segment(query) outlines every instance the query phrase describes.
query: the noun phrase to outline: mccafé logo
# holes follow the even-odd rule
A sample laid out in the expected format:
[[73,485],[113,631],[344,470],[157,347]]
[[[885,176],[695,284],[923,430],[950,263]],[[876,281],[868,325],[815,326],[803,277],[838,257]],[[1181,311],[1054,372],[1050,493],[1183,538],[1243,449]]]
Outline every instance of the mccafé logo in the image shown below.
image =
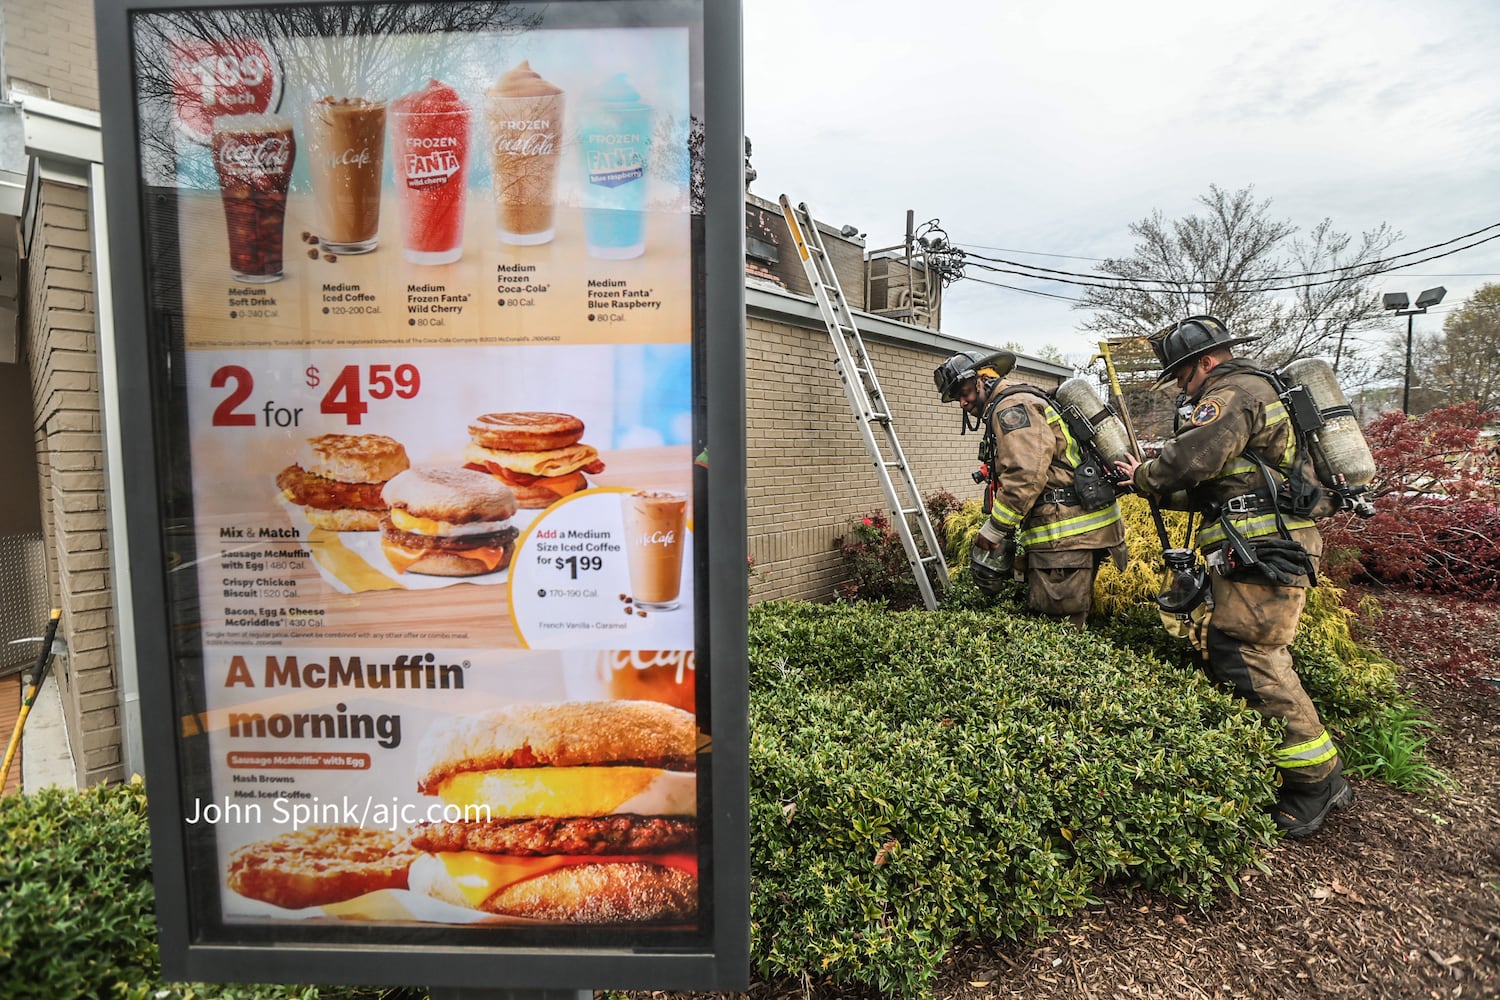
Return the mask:
[[647,651],[623,650],[614,654],[615,661],[612,665],[612,670],[623,670],[632,669],[640,671],[655,670],[672,671],[676,684],[684,683],[686,672],[691,671],[695,673],[695,652],[691,650]]
[[347,166],[369,166],[373,159],[368,148],[357,151],[351,147],[338,154],[334,154],[328,158],[328,165],[332,167]]
[[415,188],[434,187],[444,185],[462,168],[458,157],[453,151],[441,151],[428,154],[407,153],[405,159],[405,174],[408,187]]
[[222,165],[232,168],[237,172],[249,174],[261,174],[286,171],[291,158],[291,139],[283,135],[264,136],[253,142],[230,138],[221,145],[219,156]]
[[668,530],[666,531],[657,531],[649,533],[643,533],[640,537],[641,544],[646,545],[654,545],[669,546],[675,543],[675,530]]
[[549,155],[555,151],[555,134],[550,132],[533,132],[523,135],[510,137],[498,136],[494,143],[494,153],[504,154],[528,156]]

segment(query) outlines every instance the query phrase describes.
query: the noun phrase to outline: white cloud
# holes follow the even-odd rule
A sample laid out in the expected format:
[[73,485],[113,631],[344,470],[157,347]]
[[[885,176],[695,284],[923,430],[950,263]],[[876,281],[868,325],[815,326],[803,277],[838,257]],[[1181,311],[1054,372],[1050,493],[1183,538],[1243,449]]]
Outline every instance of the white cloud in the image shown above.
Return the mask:
[[[1489,0],[1304,4],[1278,0],[1232,6],[1198,2],[1009,4],[955,0],[924,4],[883,0],[746,0],[746,128],[754,143],[755,191],[771,198],[785,191],[832,223],[854,223],[876,247],[898,243],[908,207],[922,220],[938,216],[956,241],[1097,258],[1130,251],[1129,225],[1159,207],[1169,218],[1192,212],[1211,182],[1232,189],[1252,183],[1278,214],[1307,229],[1326,216],[1351,233],[1388,223],[1406,234],[1398,249],[1417,248],[1500,220],[1500,66],[1492,55],[1500,29],[1500,6]],[[962,281],[948,290],[944,328],[957,335],[1086,353],[1091,347],[1075,329],[1082,316],[1064,303]],[[1500,272],[1499,240],[1480,249],[1419,266],[1389,280],[1392,291],[1446,284],[1453,305],[1491,277],[1465,277],[1468,272]],[[1076,297],[1078,288],[986,273],[983,277]],[[1045,266],[1084,271],[1090,261],[1026,257]]]

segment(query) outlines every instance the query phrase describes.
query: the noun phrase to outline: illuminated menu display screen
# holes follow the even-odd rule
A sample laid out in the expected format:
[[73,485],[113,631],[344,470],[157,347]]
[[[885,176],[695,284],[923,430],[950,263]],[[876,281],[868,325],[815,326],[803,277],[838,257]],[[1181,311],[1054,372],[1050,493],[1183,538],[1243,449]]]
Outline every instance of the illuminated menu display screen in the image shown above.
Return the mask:
[[447,927],[449,943],[536,948],[704,947],[713,932],[713,750],[706,657],[706,424],[703,410],[704,46],[701,3],[331,5],[145,10],[127,18],[149,336],[170,373],[160,373],[162,516],[189,924],[199,941],[411,943]]

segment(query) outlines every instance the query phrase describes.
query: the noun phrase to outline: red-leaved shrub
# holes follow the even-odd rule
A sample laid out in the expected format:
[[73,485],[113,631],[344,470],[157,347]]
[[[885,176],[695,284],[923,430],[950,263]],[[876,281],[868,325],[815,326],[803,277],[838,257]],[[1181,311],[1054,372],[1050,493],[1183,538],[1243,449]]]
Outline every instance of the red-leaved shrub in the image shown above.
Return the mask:
[[1435,592],[1453,592],[1481,598],[1500,595],[1500,450],[1494,438],[1481,435],[1486,415],[1473,403],[1464,403],[1412,417],[1396,411],[1380,415],[1365,430],[1378,470],[1370,489],[1378,514],[1365,520],[1344,513],[1322,524],[1330,572],[1346,580],[1367,580]]

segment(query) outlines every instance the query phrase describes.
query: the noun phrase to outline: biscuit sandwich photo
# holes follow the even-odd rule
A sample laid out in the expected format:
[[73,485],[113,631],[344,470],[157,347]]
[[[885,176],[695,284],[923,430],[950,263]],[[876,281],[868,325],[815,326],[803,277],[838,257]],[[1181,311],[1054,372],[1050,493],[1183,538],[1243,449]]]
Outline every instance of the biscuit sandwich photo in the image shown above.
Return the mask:
[[461,907],[508,916],[575,924],[686,923],[698,910],[696,762],[696,721],[692,714],[662,703],[639,701],[594,701],[547,704],[514,704],[484,716],[449,719],[430,730],[420,748],[418,791],[438,797],[465,821],[426,824],[413,832],[412,844],[420,852],[409,872],[410,888]]
[[411,466],[403,445],[390,437],[374,434],[357,435],[326,434],[306,440],[306,452],[296,464],[287,467],[277,476],[276,483],[286,500],[303,508],[306,517],[314,527],[332,531],[376,531],[389,507],[382,497],[382,489],[387,482]]
[[449,577],[467,577],[495,572],[509,567],[519,532],[510,522],[518,507],[514,492],[491,476],[459,468],[419,467],[402,472],[385,484],[382,495],[390,510],[380,521],[381,548],[396,572]]
[[570,414],[543,412],[504,412],[481,415],[468,425],[471,441],[462,455],[467,468],[491,474],[516,491],[520,507],[527,509],[541,509],[588,486],[584,473],[597,474],[605,468],[596,449],[580,442],[586,427],[582,420]]

